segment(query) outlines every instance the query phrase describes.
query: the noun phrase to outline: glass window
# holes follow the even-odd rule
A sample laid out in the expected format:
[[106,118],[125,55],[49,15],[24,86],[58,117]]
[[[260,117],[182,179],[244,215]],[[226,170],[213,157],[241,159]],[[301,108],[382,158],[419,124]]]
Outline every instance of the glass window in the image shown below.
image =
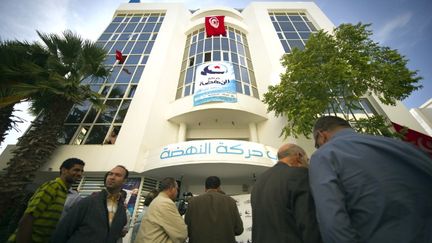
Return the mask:
[[161,23],[157,23],[155,26],[154,32],[159,32],[161,25]]
[[141,77],[142,73],[144,69],[144,66],[138,66],[137,70],[134,75],[132,81],[132,83],[138,83]]
[[281,31],[280,27],[279,26],[276,22],[272,22],[273,25],[276,31]]
[[150,54],[151,51],[154,44],[154,41],[149,41],[145,49],[144,53],[146,54]]
[[197,51],[195,52],[199,53],[203,52],[203,45],[204,41],[202,40],[200,40],[199,42],[198,40]]
[[279,23],[281,27],[282,31],[295,31],[294,27],[293,26],[290,22],[279,22]]
[[84,121],[84,123],[93,123],[99,111],[99,109],[93,106],[92,107],[86,117]]
[[189,52],[189,56],[195,55],[196,51],[196,43],[193,43],[190,48]]
[[140,22],[141,18],[141,16],[135,16],[131,18],[130,22]]
[[108,131],[109,127],[109,125],[94,125],[89,134],[85,142],[85,144],[101,144],[103,143]]
[[248,72],[246,68],[242,66],[240,68],[242,77],[242,81],[246,83],[250,83],[249,78]]
[[300,17],[302,16],[296,15],[289,15],[290,20],[293,21],[302,21],[304,20]]
[[132,32],[136,29],[134,28],[139,24],[137,23],[129,23],[126,27],[124,31],[122,32]]
[[239,64],[238,63],[238,57],[236,53],[232,52],[231,53],[231,62]]
[[213,60],[216,61],[221,61],[221,56],[220,51],[214,51],[213,54]]
[[59,140],[58,140],[60,144],[69,144],[69,143],[78,127],[78,125],[66,125],[65,124],[64,129],[60,135]]
[[91,104],[90,103],[89,101],[86,101],[82,103],[84,104],[78,105],[74,105],[67,118],[65,122],[68,123],[80,123],[83,119],[85,115],[89,109]]
[[126,26],[126,23],[121,23],[123,24],[120,24],[118,28],[116,30],[117,34],[118,33],[124,32],[123,31]]
[[78,134],[73,144],[79,145],[80,143],[81,145],[85,137],[90,129],[90,126],[86,125],[81,127],[78,130]]
[[148,43],[145,41],[137,41],[131,53],[134,54],[142,54],[144,51],[145,45]]
[[129,55],[125,63],[127,65],[131,65],[138,64],[141,58],[141,55]]
[[124,100],[120,108],[115,120],[115,123],[122,123],[126,115],[131,101],[129,100]]
[[128,42],[128,43],[124,49],[123,50],[123,54],[129,54],[132,48],[135,43],[136,42]]
[[298,48],[302,50],[303,48],[304,50],[304,46],[301,40],[288,40],[289,45],[290,43],[291,48]]
[[300,39],[299,35],[295,32],[284,32],[285,38],[288,39]]
[[104,32],[114,32],[119,25],[119,23],[112,23],[109,25],[108,26]]
[[187,69],[185,83],[188,84],[192,82],[193,76],[193,68],[191,67]]
[[[247,56],[250,55],[248,47],[246,35],[239,30],[227,26],[228,38],[222,36],[218,37],[204,38],[205,32],[204,28],[198,30],[188,35],[185,48],[184,49],[183,59],[180,72],[176,95],[176,99],[193,94],[195,90],[195,83],[194,76],[196,71],[196,67],[203,63],[211,61],[225,61],[233,64],[234,74],[235,78],[239,82],[237,86],[237,92],[242,93],[246,92],[243,86],[246,83],[248,88],[249,84],[251,78],[249,74],[253,73],[252,66],[248,64]],[[248,94],[252,93],[249,88]],[[241,67],[237,64],[241,63]],[[195,51],[195,45],[197,49]]]
[[220,38],[214,38],[213,41],[213,50],[220,50]]
[[123,98],[124,95],[127,89],[128,85],[114,85],[110,93],[109,98]]
[[99,41],[105,41],[110,39],[111,35],[112,34],[102,34],[99,39]]
[[207,52],[206,54],[205,52],[204,58],[204,62],[208,62],[211,61],[211,52]]
[[148,41],[150,38],[150,34],[148,33],[144,33],[140,34],[140,35],[138,39],[139,40],[143,40]]
[[142,60],[141,63],[142,64],[146,64],[148,60],[149,56],[148,55],[144,55]]
[[135,66],[125,66],[121,68],[121,71],[116,81],[116,83],[129,83],[132,77],[133,73],[135,69]]
[[232,54],[233,52],[237,52],[236,42],[234,40],[230,40],[230,46]]
[[114,18],[112,22],[122,22],[122,21],[124,18],[124,16],[118,16]]
[[137,85],[131,85],[127,96],[129,98],[133,98],[134,95],[137,87]]
[[211,38],[207,38],[205,41],[204,51],[207,52],[207,51],[211,51],[212,49],[212,40]]
[[110,123],[112,122],[114,118],[120,103],[120,100],[107,100],[105,104],[105,109],[100,112],[98,119],[97,117],[96,123]]
[[120,40],[129,40],[129,39],[131,35],[130,33],[125,33],[127,34],[121,34],[119,38],[117,39]]
[[307,25],[303,22],[293,22],[294,26],[296,27],[297,31],[309,31],[309,29]]
[[222,38],[221,40],[222,46],[222,50],[228,51],[229,50],[228,39],[226,38]]
[[145,25],[142,31],[145,32],[152,32],[155,26],[155,23],[149,23],[145,24]]
[[276,18],[277,21],[289,21],[288,17],[285,15],[277,15]]

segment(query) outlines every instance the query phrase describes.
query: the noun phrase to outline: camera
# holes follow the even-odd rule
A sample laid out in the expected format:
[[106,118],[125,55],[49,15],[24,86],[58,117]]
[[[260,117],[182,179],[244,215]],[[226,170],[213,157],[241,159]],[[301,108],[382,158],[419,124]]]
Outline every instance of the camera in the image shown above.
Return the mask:
[[188,206],[188,200],[194,195],[190,192],[184,192],[183,195],[183,197],[179,199],[178,206],[178,210],[181,216],[182,214],[182,216],[186,213]]

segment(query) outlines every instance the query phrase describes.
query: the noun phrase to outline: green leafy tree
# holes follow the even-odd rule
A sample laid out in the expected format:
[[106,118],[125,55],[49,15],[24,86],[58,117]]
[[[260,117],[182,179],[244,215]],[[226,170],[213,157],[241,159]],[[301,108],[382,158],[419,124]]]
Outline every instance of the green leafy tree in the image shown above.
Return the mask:
[[[34,82],[15,83],[10,87],[19,93],[27,92],[33,113],[38,115],[28,132],[21,138],[13,152],[13,158],[9,161],[5,174],[1,176],[0,195],[0,219],[7,212],[24,197],[26,185],[33,180],[35,172],[44,164],[59,145],[59,137],[63,130],[63,123],[73,105],[89,100],[95,104],[101,106],[99,95],[91,90],[89,86],[82,84],[83,80],[91,78],[98,79],[109,76],[109,70],[103,65],[106,58],[106,51],[97,46],[93,42],[86,40],[69,31],[65,31],[63,35],[38,33],[43,44],[32,43],[32,48],[40,48],[46,55],[46,60],[36,65],[35,69],[39,70]],[[20,70],[16,68],[11,71],[11,76],[16,75]]]
[[22,122],[22,119],[13,115],[14,105],[19,102],[28,100],[32,94],[40,90],[34,87],[31,89],[22,89],[20,86],[24,84],[38,86],[36,85],[40,80],[40,75],[43,70],[44,63],[46,62],[48,56],[45,50],[40,48],[40,46],[18,41],[6,41],[0,42],[0,71],[0,143],[3,141],[9,130],[16,127],[17,124]]
[[[268,106],[268,111],[274,111],[277,117],[282,116],[288,120],[280,135],[297,137],[301,135],[308,137],[317,118],[323,114],[331,113],[340,115],[351,122],[358,131],[376,134],[378,133],[388,135],[387,123],[385,117],[379,115],[357,119],[351,115],[353,111],[360,109],[360,99],[368,95],[375,94],[381,102],[387,105],[395,105],[397,100],[402,100],[421,87],[417,82],[422,78],[417,75],[417,71],[412,71],[407,68],[407,59],[395,50],[388,47],[382,46],[370,39],[372,31],[368,29],[369,24],[359,23],[355,25],[349,24],[342,24],[333,30],[333,34],[321,30],[311,36],[303,50],[295,49],[290,53],[283,56],[281,61],[286,70],[281,76],[280,84],[269,87],[268,92],[264,94],[264,101]],[[337,107],[343,102],[343,110]]]

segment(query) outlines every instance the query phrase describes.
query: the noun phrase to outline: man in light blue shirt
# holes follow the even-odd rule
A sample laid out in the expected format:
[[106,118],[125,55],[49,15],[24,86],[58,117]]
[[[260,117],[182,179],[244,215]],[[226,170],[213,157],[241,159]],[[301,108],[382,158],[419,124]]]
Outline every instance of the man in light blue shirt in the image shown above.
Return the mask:
[[372,243],[399,243],[432,242],[432,160],[429,156],[412,145],[395,139],[378,136],[364,135],[356,133],[350,126],[348,122],[338,117],[327,116],[319,118],[315,124],[313,132],[317,150],[311,157],[309,173],[310,184],[316,205],[318,222],[324,242],[347,243],[365,242]]

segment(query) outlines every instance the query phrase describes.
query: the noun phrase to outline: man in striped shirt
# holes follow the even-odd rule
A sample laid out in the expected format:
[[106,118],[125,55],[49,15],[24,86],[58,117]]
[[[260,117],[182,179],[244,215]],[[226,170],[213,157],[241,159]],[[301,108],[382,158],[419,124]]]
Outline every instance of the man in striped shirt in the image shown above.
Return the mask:
[[19,223],[17,230],[9,238],[8,242],[36,242],[48,242],[58,222],[62,212],[67,195],[68,190],[73,183],[81,178],[85,164],[82,160],[75,158],[70,158],[65,160],[60,167],[60,176],[54,180],[46,182],[38,188],[28,203],[28,205]]

